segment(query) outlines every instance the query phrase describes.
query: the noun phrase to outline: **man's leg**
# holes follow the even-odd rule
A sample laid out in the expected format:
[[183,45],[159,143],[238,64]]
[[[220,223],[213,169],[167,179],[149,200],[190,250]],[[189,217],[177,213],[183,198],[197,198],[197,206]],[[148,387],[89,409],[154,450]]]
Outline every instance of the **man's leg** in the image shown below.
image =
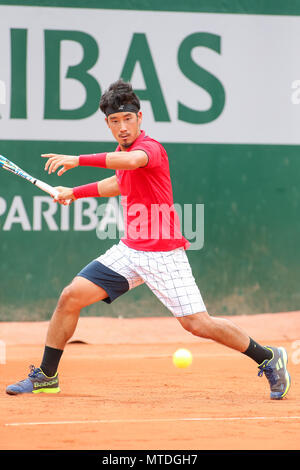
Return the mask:
[[63,291],[60,297],[56,308],[50,321],[46,338],[46,342],[42,362],[39,368],[35,368],[31,365],[31,370],[27,379],[7,387],[6,391],[8,394],[15,395],[22,393],[56,393],[60,391],[57,371],[59,363],[67,341],[72,337],[76,328],[81,309],[107,297],[107,293],[104,289],[85,278],[78,276]]
[[177,317],[183,328],[197,336],[212,340],[243,353],[249,348],[250,341],[249,335],[232,322],[226,319],[211,316],[205,311],[181,317]]
[[55,310],[49,324],[46,340],[44,354],[40,368],[48,377],[52,377],[56,373],[61,356],[67,342],[74,334],[82,308],[102,300],[108,296],[104,289],[85,278],[79,276],[74,278],[72,282],[63,291],[60,297]]
[[188,331],[197,336],[213,340],[219,343],[236,350],[246,355],[259,364],[259,376],[265,374],[269,382],[271,392],[270,395],[271,399],[279,400],[285,397],[290,387],[291,379],[286,367],[288,358],[286,350],[281,347],[277,348],[268,346],[262,346],[249,337],[243,330],[229,320],[215,317],[210,317],[206,311],[189,315],[182,317],[177,317],[182,326]]
[[56,308],[50,321],[46,338],[46,345],[58,349],[64,349],[67,342],[72,336],[76,328],[81,310],[85,307],[104,299],[108,296],[104,289],[85,278],[79,276],[74,278],[70,285],[69,285],[63,290],[58,302]]

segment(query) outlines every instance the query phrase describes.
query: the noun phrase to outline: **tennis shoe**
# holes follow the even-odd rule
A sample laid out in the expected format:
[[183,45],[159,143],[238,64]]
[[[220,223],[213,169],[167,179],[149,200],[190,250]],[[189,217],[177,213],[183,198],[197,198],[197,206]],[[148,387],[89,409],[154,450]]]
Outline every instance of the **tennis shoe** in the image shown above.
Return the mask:
[[21,381],[14,384],[8,386],[6,390],[6,394],[14,395],[26,393],[56,393],[60,392],[58,374],[57,372],[53,377],[47,377],[40,368],[36,368],[32,364],[30,367],[30,372],[27,379]]
[[279,400],[285,397],[290,387],[291,380],[287,368],[288,356],[286,350],[282,347],[277,348],[266,346],[273,353],[273,357],[269,360],[267,359],[258,366],[259,369],[258,376],[265,374],[269,382],[271,392],[270,393],[270,398],[275,400]]

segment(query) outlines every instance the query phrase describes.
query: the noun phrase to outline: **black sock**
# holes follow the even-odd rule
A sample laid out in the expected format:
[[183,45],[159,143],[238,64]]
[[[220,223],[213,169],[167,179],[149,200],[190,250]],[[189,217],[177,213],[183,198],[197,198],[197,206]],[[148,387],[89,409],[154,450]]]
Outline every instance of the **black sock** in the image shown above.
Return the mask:
[[45,348],[43,358],[40,367],[46,376],[51,377],[52,377],[56,374],[59,362],[63,352],[63,350],[54,348],[47,346],[45,346]]
[[260,345],[257,343],[251,338],[250,339],[250,343],[247,349],[244,353],[246,355],[251,358],[260,365],[264,360],[268,359],[268,360],[272,359],[273,355],[272,351],[269,349]]

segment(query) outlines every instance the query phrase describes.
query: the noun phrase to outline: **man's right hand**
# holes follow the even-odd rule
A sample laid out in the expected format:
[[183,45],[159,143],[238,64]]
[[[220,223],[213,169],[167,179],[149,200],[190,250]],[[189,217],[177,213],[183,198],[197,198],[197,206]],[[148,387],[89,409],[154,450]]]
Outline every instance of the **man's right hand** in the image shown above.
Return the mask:
[[57,202],[63,205],[68,205],[76,199],[73,193],[73,188],[59,186],[54,188],[60,193],[55,197],[54,198],[54,202]]
[[54,173],[59,167],[63,167],[58,171],[57,175],[60,176],[67,171],[78,166],[79,166],[79,156],[64,155],[56,154],[42,154],[41,156],[48,159],[45,165],[45,171],[48,171],[48,174]]

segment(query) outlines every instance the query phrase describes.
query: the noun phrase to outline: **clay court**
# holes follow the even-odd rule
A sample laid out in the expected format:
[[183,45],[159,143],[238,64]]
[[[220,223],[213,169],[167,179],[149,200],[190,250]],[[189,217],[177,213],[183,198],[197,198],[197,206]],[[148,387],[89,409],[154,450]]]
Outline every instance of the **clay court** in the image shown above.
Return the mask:
[[[20,323],[0,323],[0,337],[6,344],[6,363],[0,365],[0,449],[5,450],[83,450],[87,449],[138,450],[299,450],[300,420],[299,395],[300,371],[300,312],[233,317],[232,319],[257,340],[267,344],[285,346],[289,354],[288,368],[292,378],[292,385],[287,398],[280,401],[269,400],[269,387],[266,379],[257,377],[256,365],[249,358],[207,340],[200,340],[183,330],[174,318],[143,318],[137,319],[81,318],[76,333],[66,348],[60,367],[61,394],[53,395],[8,396],[5,392],[6,385],[26,377],[29,364],[39,365],[48,322]],[[176,369],[172,362],[172,353],[179,347],[187,347],[193,354],[193,364],[187,369]]]

